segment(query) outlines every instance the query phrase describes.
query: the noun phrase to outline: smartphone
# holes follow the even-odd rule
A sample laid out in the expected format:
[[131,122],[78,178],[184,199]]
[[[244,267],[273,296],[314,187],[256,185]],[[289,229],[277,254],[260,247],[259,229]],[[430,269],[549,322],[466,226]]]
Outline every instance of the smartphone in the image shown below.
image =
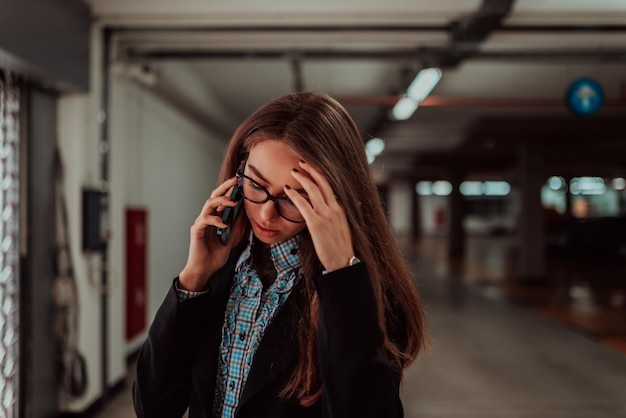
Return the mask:
[[222,221],[228,226],[225,228],[217,228],[217,234],[220,239],[220,241],[224,246],[228,243],[231,233],[231,227],[240,211],[243,204],[243,197],[240,191],[240,187],[237,183],[233,188],[230,197],[231,201],[235,201],[238,203],[233,207],[226,207],[222,215]]

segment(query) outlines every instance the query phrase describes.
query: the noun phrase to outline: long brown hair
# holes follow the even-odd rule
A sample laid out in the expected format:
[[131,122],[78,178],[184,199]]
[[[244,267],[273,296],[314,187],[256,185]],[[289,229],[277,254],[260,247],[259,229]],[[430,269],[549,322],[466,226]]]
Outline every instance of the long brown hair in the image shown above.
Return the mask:
[[[428,345],[428,333],[423,309],[410,272],[390,230],[367,160],[362,139],[352,118],[338,102],[326,94],[305,92],[289,94],[274,100],[258,109],[241,124],[230,140],[220,174],[219,183],[234,175],[243,156],[258,142],[267,138],[282,141],[291,147],[305,160],[317,168],[327,179],[345,210],[351,230],[356,256],[366,261],[379,308],[379,322],[386,337],[380,352],[399,370],[405,370]],[[303,405],[310,405],[320,399],[322,384],[317,357],[317,322],[318,305],[313,279],[322,270],[310,238],[305,230],[300,250],[303,267],[305,304],[302,310],[301,326],[296,328],[300,356],[294,371],[281,396],[297,399]]]

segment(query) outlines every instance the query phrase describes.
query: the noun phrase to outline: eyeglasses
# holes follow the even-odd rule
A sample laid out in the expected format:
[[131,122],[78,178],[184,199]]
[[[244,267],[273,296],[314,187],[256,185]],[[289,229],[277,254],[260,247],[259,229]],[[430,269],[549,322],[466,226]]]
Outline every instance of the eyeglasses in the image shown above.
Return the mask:
[[263,204],[270,200],[273,202],[277,211],[280,216],[289,221],[295,223],[303,223],[305,222],[304,218],[294,203],[288,197],[276,197],[271,195],[267,189],[259,184],[254,180],[243,173],[243,168],[237,172],[238,181],[242,196],[247,200],[256,204]]

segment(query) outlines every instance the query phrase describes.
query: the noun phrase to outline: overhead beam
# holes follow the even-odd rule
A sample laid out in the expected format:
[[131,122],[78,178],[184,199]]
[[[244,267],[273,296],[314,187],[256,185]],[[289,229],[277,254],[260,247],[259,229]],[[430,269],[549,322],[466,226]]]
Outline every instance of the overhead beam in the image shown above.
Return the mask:
[[[362,60],[397,60],[401,61],[421,59],[436,59],[450,52],[447,48],[407,48],[367,50],[337,49],[301,49],[296,51],[281,49],[258,49],[246,48],[226,49],[210,47],[204,48],[172,48],[144,49],[133,47],[126,50],[125,59],[130,61],[137,60],[142,61],[151,60],[156,61],[176,59],[181,60],[236,59],[277,59],[290,60],[296,52],[301,60],[335,60],[339,59]],[[609,62],[626,62],[626,48],[596,49],[552,49],[522,50],[495,52],[476,51],[471,53],[471,60],[539,62],[555,61],[562,63],[566,61]]]
[[[156,32],[161,33],[214,33],[243,32],[247,33],[264,32],[287,32],[296,33],[337,32],[348,33],[357,32],[451,32],[459,28],[457,23],[450,24],[384,25],[281,25],[248,25],[244,26],[228,25],[223,26],[215,25],[196,25],[174,26],[170,25],[156,26],[128,26],[107,25],[115,34],[135,34]],[[567,33],[578,34],[582,32],[589,33],[613,33],[626,32],[626,24],[588,24],[584,23],[570,24],[541,24],[533,25],[511,24],[504,25],[501,23],[493,30],[507,32],[522,32],[526,33],[547,32],[569,34]]]
[[[561,98],[499,97],[467,97],[439,96],[433,95],[428,97],[420,103],[420,107],[472,108],[486,108],[490,107],[501,108],[521,108],[525,109],[544,108],[564,108],[566,104],[565,98]],[[336,96],[335,98],[344,105],[359,106],[378,106],[393,107],[402,96],[398,95],[384,95],[382,96]],[[607,99],[603,104],[603,108],[626,108],[626,94],[622,97],[617,99]]]

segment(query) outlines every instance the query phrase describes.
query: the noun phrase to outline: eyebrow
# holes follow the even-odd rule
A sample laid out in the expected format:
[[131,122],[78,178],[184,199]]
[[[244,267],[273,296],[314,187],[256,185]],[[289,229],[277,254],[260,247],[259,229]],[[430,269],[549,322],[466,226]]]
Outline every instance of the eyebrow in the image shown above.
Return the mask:
[[259,178],[266,183],[270,183],[259,171],[257,168],[250,164],[247,164],[247,165],[254,174]]
[[[247,164],[247,166],[253,173],[256,176],[265,183],[270,184],[270,183],[260,172],[256,167],[250,164]],[[297,189],[293,189],[300,193],[305,193],[305,191],[302,187]]]

